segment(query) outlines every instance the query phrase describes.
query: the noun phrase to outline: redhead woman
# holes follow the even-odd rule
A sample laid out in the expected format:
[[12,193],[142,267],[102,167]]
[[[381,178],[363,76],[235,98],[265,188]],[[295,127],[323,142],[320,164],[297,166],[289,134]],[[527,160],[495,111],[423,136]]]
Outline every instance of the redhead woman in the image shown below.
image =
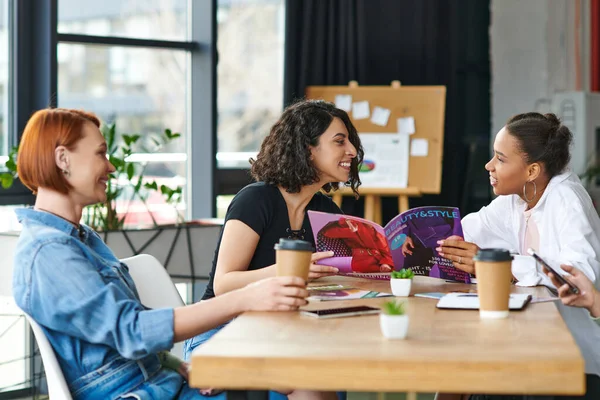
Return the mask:
[[23,228],[16,250],[13,288],[16,303],[41,326],[53,347],[73,397],[77,399],[108,399],[127,398],[150,399],[187,399],[202,398],[199,391],[190,389],[185,381],[186,368],[179,368],[180,373],[162,366],[160,355],[174,344],[209,330],[247,310],[293,310],[306,303],[307,293],[304,280],[290,277],[257,280],[212,300],[180,308],[147,309],[139,301],[136,288],[127,269],[92,229],[80,223],[83,207],[106,200],[106,184],[115,168],[107,159],[107,145],[100,131],[98,118],[91,113],[68,109],[45,109],[37,112],[30,118],[24,131],[19,149],[17,169],[21,181],[36,194],[35,207],[16,210]]

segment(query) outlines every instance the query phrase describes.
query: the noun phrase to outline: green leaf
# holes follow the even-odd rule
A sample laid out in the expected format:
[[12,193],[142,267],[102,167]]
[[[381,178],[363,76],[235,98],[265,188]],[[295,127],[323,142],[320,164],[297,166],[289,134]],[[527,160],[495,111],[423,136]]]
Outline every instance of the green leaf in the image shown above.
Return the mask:
[[412,270],[403,268],[399,271],[392,271],[391,276],[392,279],[411,279],[414,277],[414,273]]
[[[130,135],[123,134],[122,137],[125,143],[125,146],[129,147],[131,145],[132,141],[132,139]],[[124,146],[123,148],[125,148]]]
[[107,143],[107,148],[111,150],[114,146],[116,127],[115,123],[107,125],[103,125],[103,128],[102,133]]
[[382,311],[384,314],[393,315],[405,315],[404,304],[403,302],[391,301],[387,301],[389,302],[385,302],[382,306]]
[[134,186],[134,191],[135,193],[139,193],[141,186],[143,182],[142,183],[142,179],[138,179],[137,183]]
[[14,181],[13,175],[9,173],[3,173],[0,177],[2,187],[5,189],[7,189],[11,187]]
[[123,169],[125,165],[125,161],[119,158],[118,158],[111,156],[110,155],[109,160],[113,165],[115,168],[117,173],[123,172]]
[[131,180],[135,172],[134,164],[132,163],[128,163],[127,168],[127,174],[128,180],[132,181]]
[[15,172],[17,167],[15,161],[9,158],[5,163],[5,166],[9,171],[14,172]]
[[145,183],[144,186],[145,188],[151,190],[158,190],[158,186],[156,181],[151,181],[153,182]]

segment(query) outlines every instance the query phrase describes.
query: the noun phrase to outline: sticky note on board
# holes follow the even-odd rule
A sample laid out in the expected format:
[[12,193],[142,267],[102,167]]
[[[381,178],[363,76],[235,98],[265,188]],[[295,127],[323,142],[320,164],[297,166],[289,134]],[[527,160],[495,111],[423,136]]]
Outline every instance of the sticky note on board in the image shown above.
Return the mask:
[[352,117],[356,120],[369,118],[370,114],[369,102],[367,101],[361,101],[359,102],[354,102],[352,105]]
[[398,118],[397,121],[397,125],[398,131],[399,133],[403,133],[411,135],[415,133],[415,122],[414,117],[410,116],[408,117]]
[[376,106],[377,107],[374,107],[373,113],[371,118],[371,122],[377,125],[384,126],[386,126],[388,122],[389,117],[391,113],[392,112],[388,109]]
[[335,103],[336,107],[343,110],[349,113],[352,109],[352,95],[345,95],[341,94],[335,96]]
[[426,139],[419,138],[415,138],[411,140],[411,146],[410,155],[414,157],[424,157],[428,155],[428,140]]

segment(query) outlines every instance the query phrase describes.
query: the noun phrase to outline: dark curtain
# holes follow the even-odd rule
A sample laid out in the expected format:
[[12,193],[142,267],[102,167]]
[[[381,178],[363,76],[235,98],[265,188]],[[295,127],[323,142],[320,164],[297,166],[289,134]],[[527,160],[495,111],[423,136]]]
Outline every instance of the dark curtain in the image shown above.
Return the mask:
[[[461,207],[462,215],[477,209],[489,201],[489,183],[484,165],[489,153],[490,115],[489,0],[287,0],[285,58],[284,99],[287,104],[304,95],[306,85],[346,85],[351,80],[356,80],[361,85],[389,85],[392,80],[400,80],[403,85],[445,85],[447,89],[442,190],[440,194],[411,199],[410,206],[433,205],[449,205]],[[383,199],[384,223],[397,213],[397,199]],[[344,202],[344,211],[360,215],[362,207],[348,198]]]

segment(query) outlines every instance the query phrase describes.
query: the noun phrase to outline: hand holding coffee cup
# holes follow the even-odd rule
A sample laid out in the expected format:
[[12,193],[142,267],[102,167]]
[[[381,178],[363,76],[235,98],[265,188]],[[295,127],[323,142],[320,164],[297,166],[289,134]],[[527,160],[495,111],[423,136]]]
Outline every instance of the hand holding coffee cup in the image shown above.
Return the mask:
[[306,282],[308,281],[309,271],[310,271],[311,259],[314,249],[310,243],[302,240],[290,239],[282,239],[275,245],[276,255],[276,276],[294,276],[302,278]]
[[509,251],[504,249],[480,249],[474,258],[477,281],[478,294],[480,305],[480,318],[487,318],[497,319],[509,317],[509,307],[510,289],[512,278],[511,267],[513,258]]

